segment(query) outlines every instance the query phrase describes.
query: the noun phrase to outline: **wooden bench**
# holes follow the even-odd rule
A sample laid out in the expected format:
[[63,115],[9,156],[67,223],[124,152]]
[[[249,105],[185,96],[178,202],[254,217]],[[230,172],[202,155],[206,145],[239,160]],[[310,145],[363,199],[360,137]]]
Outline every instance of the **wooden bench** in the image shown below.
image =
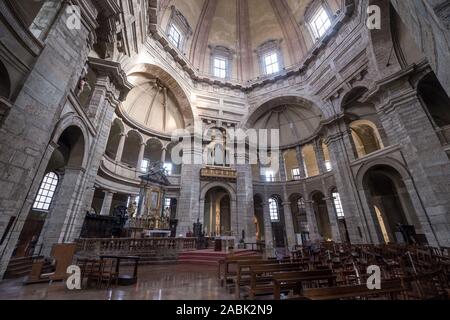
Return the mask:
[[[237,271],[235,281],[234,280],[235,286],[235,291],[236,299],[239,299],[240,297],[241,288],[250,284],[251,277],[251,273],[250,268],[253,266],[257,266],[270,265],[268,266],[279,265],[272,260],[263,260],[259,261],[241,261],[237,263]],[[308,263],[298,262],[292,262],[297,265],[298,265],[300,269],[308,269]],[[284,261],[286,262],[282,261],[278,264],[286,264],[291,262]]]
[[[237,264],[237,262],[242,261],[258,261],[262,260],[262,256],[254,255],[256,256],[235,256],[227,257],[223,259],[219,260],[218,271],[218,279],[220,282],[222,287],[227,284],[229,278],[236,275],[236,271],[230,271],[230,266]],[[222,272],[222,268],[223,270],[223,275]],[[223,268],[221,267],[224,266]]]
[[302,291],[304,282],[316,282],[325,281],[328,286],[332,287],[336,285],[336,275],[334,275],[332,270],[317,270],[315,271],[306,271],[284,272],[278,273],[273,275],[273,291],[275,300],[280,300],[282,290],[289,291],[287,290]]
[[383,281],[380,290],[372,290],[368,289],[366,284],[347,286],[324,288],[304,289],[300,299],[315,300],[332,300],[351,299],[362,298],[387,296],[391,300],[397,299],[398,295],[403,294],[408,290],[405,286],[402,279]]
[[304,265],[303,263],[288,263],[284,264],[279,264],[254,266],[250,266],[250,285],[245,287],[248,293],[248,298],[253,299],[258,295],[269,295],[273,294],[273,286],[272,282],[274,274],[281,272],[292,271],[301,271]]

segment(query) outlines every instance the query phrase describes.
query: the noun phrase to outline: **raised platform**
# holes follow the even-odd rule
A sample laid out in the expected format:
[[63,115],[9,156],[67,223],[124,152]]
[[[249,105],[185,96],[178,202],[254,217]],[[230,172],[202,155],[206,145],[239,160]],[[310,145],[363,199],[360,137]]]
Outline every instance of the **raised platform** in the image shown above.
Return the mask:
[[[205,250],[198,250],[188,251],[181,253],[178,258],[178,264],[191,264],[204,265],[217,266],[220,260],[230,255],[223,251],[221,252],[217,252],[212,249],[207,249]],[[241,250],[239,249],[234,251],[233,256],[253,256],[258,254],[255,251],[247,250]]]

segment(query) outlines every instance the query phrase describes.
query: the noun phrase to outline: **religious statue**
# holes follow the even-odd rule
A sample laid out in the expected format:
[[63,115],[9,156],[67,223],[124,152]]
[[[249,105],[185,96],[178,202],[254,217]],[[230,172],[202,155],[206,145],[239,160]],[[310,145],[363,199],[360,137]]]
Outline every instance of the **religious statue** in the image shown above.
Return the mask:
[[134,200],[132,203],[131,201],[127,209],[128,216],[131,218],[135,218],[136,216],[137,208],[137,204]]
[[254,216],[254,221],[256,232],[256,238],[257,240],[260,239],[260,230],[258,220],[256,216]]

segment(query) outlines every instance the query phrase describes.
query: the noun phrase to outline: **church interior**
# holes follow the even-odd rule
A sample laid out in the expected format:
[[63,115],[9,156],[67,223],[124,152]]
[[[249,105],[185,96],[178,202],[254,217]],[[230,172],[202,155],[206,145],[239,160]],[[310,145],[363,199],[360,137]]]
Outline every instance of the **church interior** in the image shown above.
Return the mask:
[[216,0],[0,0],[0,300],[12,300],[449,300],[450,291],[450,2],[444,0]]

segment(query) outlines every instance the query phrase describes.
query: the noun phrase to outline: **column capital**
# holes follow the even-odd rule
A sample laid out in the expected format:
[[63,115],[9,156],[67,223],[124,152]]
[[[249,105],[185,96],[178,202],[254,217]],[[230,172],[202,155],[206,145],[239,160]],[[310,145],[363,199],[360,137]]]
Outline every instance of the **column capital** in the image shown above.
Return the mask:
[[109,79],[119,91],[120,95],[119,100],[124,101],[129,92],[133,88],[132,83],[128,82],[126,74],[119,63],[112,61],[97,58],[89,57],[88,61],[91,68],[95,71],[97,75],[103,76],[107,76]]

